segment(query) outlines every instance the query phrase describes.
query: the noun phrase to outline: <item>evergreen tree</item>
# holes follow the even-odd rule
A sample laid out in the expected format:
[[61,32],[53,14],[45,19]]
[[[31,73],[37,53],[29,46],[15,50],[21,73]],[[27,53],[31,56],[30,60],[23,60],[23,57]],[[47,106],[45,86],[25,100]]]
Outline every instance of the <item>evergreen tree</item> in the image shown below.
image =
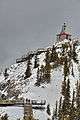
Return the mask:
[[41,81],[40,74],[40,69],[38,67],[37,72],[37,80],[35,84],[36,86],[40,86],[40,79]]
[[44,77],[44,66],[42,64],[40,70],[38,67],[37,74],[37,82],[35,84],[36,86],[40,86],[40,84],[45,82]]
[[47,51],[45,55],[45,63],[48,64],[50,63],[50,52],[48,48]]
[[62,116],[62,97],[60,97],[59,104],[58,116],[58,120],[61,120]]
[[38,67],[37,74],[37,79],[38,81],[40,77],[39,73],[39,69]]
[[51,56],[51,60],[49,61],[54,62],[58,60],[58,54],[57,54],[55,46],[53,45]]
[[75,91],[73,89],[73,95],[71,107],[73,109],[74,108],[75,96]]
[[76,96],[76,115],[77,119],[80,119],[80,83],[78,81],[77,83]]
[[8,120],[8,115],[6,113],[5,115],[1,117],[1,120]]
[[[64,117],[66,114],[66,106],[65,97],[62,104],[62,118],[64,118]],[[61,119],[63,120],[65,119]]]
[[64,57],[65,51],[66,47],[67,49],[67,44],[65,43],[66,44],[62,44],[62,53]]
[[79,81],[77,81],[76,88],[76,103],[77,109],[79,105],[78,106],[79,102],[79,92],[78,94],[79,90]]
[[44,70],[44,65],[41,65],[40,71],[40,75],[43,82],[44,76],[44,72],[45,68]]
[[72,63],[72,69],[71,73],[72,71],[72,76],[74,77],[73,65]]
[[7,72],[7,67],[4,72],[4,76],[6,80],[7,79],[9,75]]
[[69,70],[68,59],[69,58],[65,57],[64,62],[64,79],[66,79],[66,78],[69,74]]
[[62,80],[62,91],[61,92],[63,96],[65,96],[66,90],[66,81],[65,78],[63,82]]
[[51,65],[49,64],[47,64],[44,69],[44,80],[48,83],[50,83],[51,73]]
[[47,120],[51,120],[49,117]]
[[50,58],[50,54],[49,50],[47,50],[46,55],[45,62],[44,75],[44,80],[48,83],[50,83],[51,71]]
[[36,54],[35,57],[34,68],[37,68],[39,65],[39,60]]
[[27,64],[27,69],[26,70],[24,79],[26,79],[31,76],[31,66],[30,68],[31,64],[30,58],[29,57]]
[[77,57],[76,48],[77,43],[74,43],[73,46],[72,59],[73,57],[74,62],[78,63]]
[[63,102],[62,108],[63,116],[68,115],[70,115],[70,109],[71,105],[70,100],[70,80],[68,79],[67,81],[66,90]]
[[53,115],[56,120],[58,116],[58,112],[57,114],[58,111],[57,109],[58,105],[58,102],[56,100],[56,107],[54,111],[54,115]]
[[46,111],[49,116],[51,115],[50,109],[50,105],[48,103],[47,107],[47,111]]
[[69,116],[70,112],[70,104],[71,106],[70,101],[70,80],[68,78],[67,82],[66,93],[65,97],[66,103],[66,107],[67,113]]
[[56,119],[54,117],[54,115],[53,113],[52,120]]
[[44,65],[41,65],[40,72],[40,79],[39,77],[40,83],[44,83],[45,82],[44,75]]
[[76,115],[75,110],[74,101],[75,103],[75,91],[73,89],[73,94],[71,106],[70,111],[70,120],[74,120]]
[[[40,69],[38,69],[37,74],[37,81],[41,83],[48,82],[46,83],[50,83],[51,71],[51,66],[49,62],[49,59],[48,61],[46,56],[45,62],[46,60],[46,65],[44,66],[45,65],[41,65]],[[47,55],[48,57],[48,54]]]

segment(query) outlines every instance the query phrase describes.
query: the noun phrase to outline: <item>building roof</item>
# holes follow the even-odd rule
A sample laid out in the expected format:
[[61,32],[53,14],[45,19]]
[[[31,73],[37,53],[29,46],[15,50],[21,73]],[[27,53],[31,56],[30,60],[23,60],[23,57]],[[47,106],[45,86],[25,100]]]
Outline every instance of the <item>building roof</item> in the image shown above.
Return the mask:
[[61,32],[60,34],[56,34],[58,35],[56,36],[67,35],[71,36],[72,35],[66,32]]
[[57,36],[66,35],[72,36],[70,35],[72,34],[69,34],[67,30],[67,26],[65,22],[62,26],[62,29],[59,35],[58,33]]

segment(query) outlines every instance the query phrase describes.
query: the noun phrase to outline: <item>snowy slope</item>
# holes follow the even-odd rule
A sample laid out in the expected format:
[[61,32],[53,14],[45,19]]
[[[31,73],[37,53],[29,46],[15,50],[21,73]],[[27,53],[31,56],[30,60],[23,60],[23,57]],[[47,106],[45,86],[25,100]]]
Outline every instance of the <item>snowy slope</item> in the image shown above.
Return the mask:
[[[2,90],[0,90],[1,95],[2,94],[4,93],[6,95],[10,94],[9,91],[12,91],[12,96],[9,98],[14,98],[14,96],[17,90],[19,92],[18,97],[21,98],[19,97],[27,98],[31,100],[36,100],[40,101],[42,100],[46,100],[46,108],[47,104],[50,104],[51,113],[53,113],[53,108],[55,108],[55,104],[57,99],[58,101],[61,95],[61,89],[62,81],[64,76],[63,75],[63,65],[56,68],[51,71],[51,82],[49,84],[45,83],[41,84],[41,86],[35,86],[35,85],[37,78],[37,69],[39,68],[34,69],[34,57],[33,55],[31,62],[32,63],[31,67],[32,75],[31,74],[30,78],[24,79],[24,74],[26,70],[27,66],[27,61],[26,61],[12,65],[9,67],[7,72],[9,75],[7,79],[5,79],[4,74],[5,73],[1,73],[0,78],[0,83],[7,83],[5,88]],[[73,69],[74,73],[74,78],[71,73],[70,73],[69,77],[71,85],[71,92],[74,88],[75,90],[75,84],[76,82],[79,78],[79,64],[76,63],[72,60]],[[40,120],[47,120],[48,116],[45,108],[45,111],[35,110],[33,110],[34,116],[36,118]],[[57,52],[59,57],[61,57],[62,53],[62,44],[68,44],[73,45],[73,41],[65,40],[64,41],[56,43],[55,45],[56,49],[56,53]],[[45,52],[42,52],[42,53],[38,55],[39,61],[40,68],[42,66],[40,65],[45,65]],[[80,47],[79,43],[76,47],[77,58],[79,61],[80,64]],[[6,108],[8,109],[8,111],[4,109],[0,108],[0,110],[7,112],[10,116],[15,116],[15,113],[14,115],[10,114],[9,113],[10,108]],[[70,47],[69,46],[65,53],[66,57],[67,55],[67,54],[70,49]],[[9,82],[10,84],[10,85],[8,84]],[[16,118],[12,119],[15,120],[15,119]],[[9,90],[7,89],[10,88]],[[13,93],[14,90],[14,95]],[[21,110],[23,111],[22,108]]]

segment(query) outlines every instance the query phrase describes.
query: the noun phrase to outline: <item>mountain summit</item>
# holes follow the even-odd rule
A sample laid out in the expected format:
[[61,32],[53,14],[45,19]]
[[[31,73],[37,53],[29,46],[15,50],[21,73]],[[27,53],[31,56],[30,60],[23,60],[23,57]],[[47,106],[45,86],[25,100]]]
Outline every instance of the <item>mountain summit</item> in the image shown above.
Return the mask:
[[[65,23],[63,24],[61,33],[57,35],[57,42],[51,47],[42,49],[38,49],[38,50],[30,52],[27,54],[18,59],[16,59],[16,64],[11,65],[10,67],[5,69],[3,73],[2,71],[0,74],[0,100],[16,100],[18,101],[23,99],[32,101],[33,100],[39,102],[45,102],[44,107],[45,108],[43,111],[39,110],[33,110],[33,114],[35,118],[36,119],[43,120],[53,120],[53,116],[56,116],[53,111],[55,111],[55,107],[59,101],[60,97],[62,97],[62,100],[66,99],[65,97],[65,93],[68,94],[65,91],[64,81],[70,88],[70,101],[72,100],[73,92],[74,89],[76,93],[77,96],[76,87],[77,82],[80,78],[80,45],[79,40],[74,40],[72,39],[70,34],[65,32],[66,26],[66,24]],[[63,113],[64,116],[69,116],[69,114]],[[54,118],[55,120],[58,118]],[[70,83],[70,84],[67,83],[71,82]],[[66,88],[67,90],[67,85]],[[49,111],[50,108],[50,113]]]

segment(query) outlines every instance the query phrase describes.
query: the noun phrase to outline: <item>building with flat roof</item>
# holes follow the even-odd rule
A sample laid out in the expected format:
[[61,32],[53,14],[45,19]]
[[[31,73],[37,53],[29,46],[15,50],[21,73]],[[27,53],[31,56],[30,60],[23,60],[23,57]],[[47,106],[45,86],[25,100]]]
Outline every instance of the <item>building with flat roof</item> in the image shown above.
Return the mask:
[[60,33],[58,34],[57,35],[57,41],[63,41],[64,39],[71,40],[71,35],[67,30],[67,26],[65,22],[62,26],[62,29]]

